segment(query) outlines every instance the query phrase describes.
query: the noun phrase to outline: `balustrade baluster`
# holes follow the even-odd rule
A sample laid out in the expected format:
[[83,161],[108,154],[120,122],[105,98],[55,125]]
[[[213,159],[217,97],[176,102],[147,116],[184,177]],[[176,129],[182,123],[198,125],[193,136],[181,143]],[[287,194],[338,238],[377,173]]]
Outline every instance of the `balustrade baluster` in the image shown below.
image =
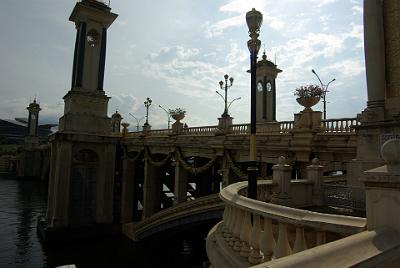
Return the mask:
[[264,255],[264,261],[268,261],[271,259],[275,246],[276,246],[276,242],[273,235],[272,222],[272,220],[264,217],[264,229],[262,233],[261,232],[260,249]]
[[226,234],[225,239],[228,244],[232,238],[232,233],[233,227],[232,225],[234,213],[233,212],[233,208],[231,206],[227,206],[228,210],[227,221],[226,225],[227,229],[227,233],[226,231],[225,236]]
[[234,246],[233,244],[233,249],[236,251],[240,251],[241,249],[242,244],[240,239],[240,235],[241,229],[243,225],[243,211],[239,209],[236,209],[237,216],[236,219],[235,226],[233,231],[233,235],[235,239]]
[[244,213],[243,224],[240,235],[240,239],[242,242],[242,246],[240,252],[240,256],[248,258],[251,252],[251,249],[249,245],[249,240],[251,232],[251,213],[246,211]]
[[291,255],[292,251],[288,240],[287,228],[287,224],[285,223],[279,223],[279,229],[278,240],[276,246],[274,250],[273,258],[277,259],[285,256]]
[[306,241],[304,233],[304,229],[305,228],[297,226],[299,227],[296,227],[296,238],[293,249],[293,253],[296,253],[307,249]]
[[225,206],[224,212],[223,215],[223,228],[222,233],[223,231],[223,237],[226,239],[228,235],[229,230],[228,227],[228,214],[229,206]]
[[249,258],[248,256],[248,261],[252,264],[258,264],[262,262],[263,256],[260,251],[260,237],[261,231],[260,220],[260,216],[255,214],[253,214],[253,223],[251,232],[250,236],[250,240],[251,252]]
[[316,243],[317,247],[318,245],[322,245],[326,243],[326,235],[325,231],[317,231],[316,234]]
[[229,246],[233,247],[236,240],[235,235],[234,237],[234,232],[237,220],[236,222],[236,220],[238,215],[238,209],[232,207],[232,215],[230,229],[231,236],[229,240]]

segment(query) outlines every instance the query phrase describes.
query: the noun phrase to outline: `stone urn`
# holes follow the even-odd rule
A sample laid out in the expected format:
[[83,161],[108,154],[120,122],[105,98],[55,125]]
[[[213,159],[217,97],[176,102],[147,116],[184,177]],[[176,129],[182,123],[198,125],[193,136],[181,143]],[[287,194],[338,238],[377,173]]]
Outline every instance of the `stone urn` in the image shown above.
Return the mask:
[[300,97],[296,99],[297,102],[304,107],[305,107],[304,111],[312,111],[311,107],[315,105],[319,102],[320,98],[321,97]]
[[171,117],[175,120],[179,122],[181,120],[185,117],[185,113],[175,113],[171,114]]

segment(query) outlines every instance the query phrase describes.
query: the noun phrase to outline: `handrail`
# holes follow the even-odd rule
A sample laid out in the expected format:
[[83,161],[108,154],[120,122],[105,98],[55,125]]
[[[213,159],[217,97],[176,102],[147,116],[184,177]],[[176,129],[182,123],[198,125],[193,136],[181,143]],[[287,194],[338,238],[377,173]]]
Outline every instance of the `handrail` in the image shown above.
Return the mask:
[[[316,246],[325,244],[327,240],[332,241],[339,239],[345,236],[363,232],[366,228],[366,219],[348,216],[326,214],[269,203],[251,199],[239,194],[247,188],[247,182],[239,182],[228,186],[220,191],[220,198],[226,203],[222,222],[216,225],[209,233],[206,245],[208,257],[214,267],[246,267],[275,259],[281,258]],[[267,182],[259,182],[260,186]],[[310,237],[316,238],[310,241]],[[294,242],[291,238],[295,238]]]
[[343,133],[355,132],[354,126],[360,125],[360,121],[356,118],[340,118],[338,119],[329,119],[321,120],[321,127],[323,128],[324,132],[330,132]]
[[[317,228],[321,230],[336,232],[340,231],[343,234],[350,234],[357,233],[365,229],[366,223],[366,219],[362,218],[348,216],[327,214],[315,212],[273,204],[251,199],[240,195],[237,193],[247,187],[247,182],[240,182],[238,183],[232,184],[221,190],[220,197],[226,204],[240,209],[279,221],[283,221],[287,223]],[[261,182],[258,184],[266,184],[270,182]]]

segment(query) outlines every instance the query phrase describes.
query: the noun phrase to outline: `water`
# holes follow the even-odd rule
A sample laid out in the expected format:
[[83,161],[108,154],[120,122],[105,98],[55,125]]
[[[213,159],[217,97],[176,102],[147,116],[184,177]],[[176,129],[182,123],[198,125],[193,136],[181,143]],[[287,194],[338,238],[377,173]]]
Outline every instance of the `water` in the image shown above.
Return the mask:
[[135,243],[123,237],[111,239],[93,239],[86,241],[63,242],[42,244],[39,240],[36,230],[37,217],[45,213],[47,198],[47,184],[42,182],[30,180],[21,180],[2,178],[0,174],[0,268],[7,267],[25,267],[29,268],[40,267],[49,268],[69,264],[75,264],[78,268],[89,267],[104,268],[113,267],[131,267],[135,268],[156,267],[202,267],[203,262],[207,260],[205,249],[204,237],[207,231],[211,228],[212,224],[195,228],[196,231],[190,231],[183,234],[165,235],[160,239],[139,243]]

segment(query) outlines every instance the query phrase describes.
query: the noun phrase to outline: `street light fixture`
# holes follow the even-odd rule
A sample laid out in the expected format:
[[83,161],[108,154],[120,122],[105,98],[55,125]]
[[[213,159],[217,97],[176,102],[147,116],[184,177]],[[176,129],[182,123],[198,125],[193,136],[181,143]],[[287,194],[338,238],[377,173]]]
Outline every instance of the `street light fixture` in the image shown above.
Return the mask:
[[146,108],[146,121],[144,125],[149,125],[148,120],[149,111],[149,107],[151,106],[152,101],[148,96],[145,102],[144,100],[144,104]]
[[328,92],[328,88],[330,84],[336,80],[335,78],[330,81],[329,83],[325,84],[322,81],[314,69],[312,69],[312,73],[317,77],[321,85],[321,87],[323,91],[323,96],[322,94],[323,100],[323,119],[326,120],[326,93]]
[[166,113],[168,117],[168,122],[167,120],[168,124],[167,122],[168,128],[169,130],[170,128],[171,118],[171,114],[163,107],[160,105],[157,106],[162,109],[166,112]]
[[[221,97],[224,101],[225,105],[225,108],[223,114],[222,113],[221,117],[229,117],[228,109],[229,109],[227,97],[227,94],[228,88],[232,87],[234,79],[233,77],[230,77],[226,74],[224,75],[225,83],[221,80],[219,83],[221,89],[224,89],[225,93],[225,97],[220,93],[217,90],[216,92],[217,94],[221,96]],[[228,78],[230,83],[228,86]],[[232,100],[231,104],[233,102]]]
[[137,125],[136,123],[137,132],[139,132],[139,128],[141,120],[142,120],[146,117],[142,117],[138,119],[138,118],[133,115],[134,114],[129,113],[129,115],[133,117],[136,121]]
[[248,177],[248,197],[253,199],[257,199],[257,181],[258,169],[256,159],[256,73],[257,55],[261,46],[261,42],[258,38],[263,18],[262,14],[254,8],[252,10],[246,13],[246,21],[249,31],[249,35],[251,39],[247,41],[248,48],[250,52],[250,61],[251,83],[251,109],[250,132],[250,152],[249,156]]

